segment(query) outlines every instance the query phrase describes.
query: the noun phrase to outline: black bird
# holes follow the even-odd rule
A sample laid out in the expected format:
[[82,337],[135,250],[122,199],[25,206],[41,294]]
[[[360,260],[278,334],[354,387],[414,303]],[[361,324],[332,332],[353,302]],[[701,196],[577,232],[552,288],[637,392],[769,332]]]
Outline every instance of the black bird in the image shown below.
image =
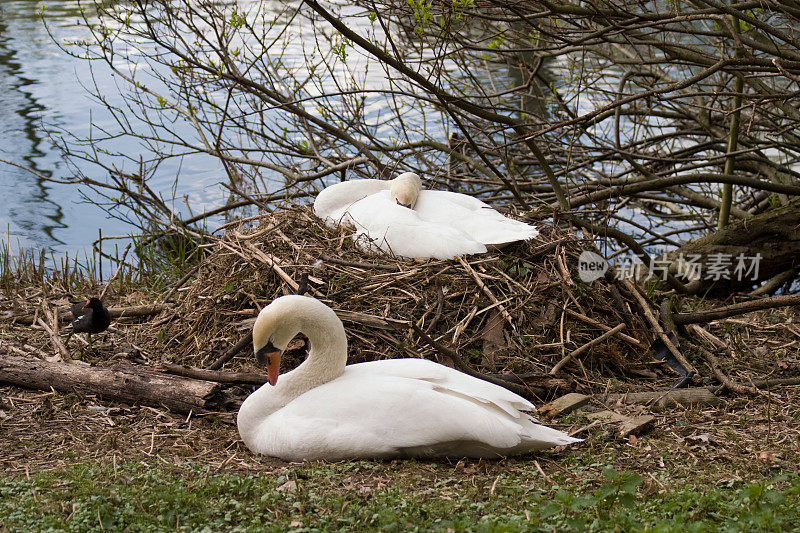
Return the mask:
[[91,334],[105,331],[110,326],[111,316],[109,311],[103,304],[100,299],[93,297],[84,302],[79,302],[72,305],[71,309],[74,319],[72,323],[72,330],[67,339],[67,345],[73,333],[88,333],[89,344],[91,347]]

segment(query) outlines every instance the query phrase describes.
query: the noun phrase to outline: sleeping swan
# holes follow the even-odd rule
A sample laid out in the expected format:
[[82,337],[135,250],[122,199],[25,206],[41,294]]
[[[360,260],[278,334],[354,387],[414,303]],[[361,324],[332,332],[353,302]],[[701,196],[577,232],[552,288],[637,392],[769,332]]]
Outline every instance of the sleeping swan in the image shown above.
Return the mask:
[[[533,451],[581,441],[561,432],[535,423],[525,411],[535,410],[531,403],[508,390],[427,360],[417,359],[395,359],[347,365],[347,341],[342,323],[333,311],[318,300],[306,296],[291,295],[278,298],[260,312],[253,328],[253,343],[257,361],[266,365],[269,381],[246,399],[239,410],[237,422],[240,437],[251,451],[291,461],[357,458],[422,457],[446,456],[494,458]],[[306,360],[296,368],[278,379],[281,353],[299,331],[308,335],[311,348]]]
[[330,225],[344,224],[355,227],[356,242],[366,250],[380,250],[400,257],[449,259],[460,255],[485,253],[488,246],[499,246],[521,240],[526,240],[537,236],[538,232],[533,226],[505,217],[487,204],[468,195],[444,191],[424,190],[419,175],[407,172],[390,181],[371,179],[343,182],[325,188],[314,201],[314,213]]

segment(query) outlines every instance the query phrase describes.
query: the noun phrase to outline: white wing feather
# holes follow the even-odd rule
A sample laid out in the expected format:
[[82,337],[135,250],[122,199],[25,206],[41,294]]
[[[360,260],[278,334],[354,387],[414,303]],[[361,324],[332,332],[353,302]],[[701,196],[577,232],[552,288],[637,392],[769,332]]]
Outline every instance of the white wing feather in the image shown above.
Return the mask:
[[483,253],[487,251],[485,245],[477,241],[461,230],[446,223],[422,220],[417,211],[398,205],[390,200],[388,191],[381,191],[352,204],[348,209],[350,219],[356,229],[356,238],[359,245],[366,249],[378,249],[404,258],[427,257],[447,259],[466,254]]
[[422,220],[439,223],[457,223],[460,229],[469,235],[473,239],[486,245],[496,245],[534,238],[538,235],[538,231],[533,226],[506,217],[487,204],[475,198],[462,194],[444,191],[422,190],[419,195],[415,210]]
[[389,197],[390,181],[367,179],[340,183],[325,188],[314,201],[314,213],[328,224],[333,226],[342,224],[355,227],[355,236],[362,249],[378,250],[406,258],[425,258],[450,259],[461,255],[485,253],[488,246],[496,246],[536,237],[539,233],[533,226],[505,217],[487,204],[470,196],[453,192],[421,190],[414,210],[395,204]]
[[280,457],[288,460],[335,459],[369,456],[374,457],[447,455],[452,456],[495,457],[580,441],[551,428],[536,424],[522,409],[533,409],[529,402],[505,389],[424,360],[402,359],[349,365],[341,377],[306,392],[269,417],[269,426],[291,428],[291,431],[265,432],[268,441],[261,444],[280,451]]
[[370,179],[363,180],[347,181],[329,186],[319,193],[315,200],[313,208],[315,215],[325,221],[328,225],[333,226],[350,222],[346,212],[353,204],[366,197],[389,188],[389,182],[384,180]]

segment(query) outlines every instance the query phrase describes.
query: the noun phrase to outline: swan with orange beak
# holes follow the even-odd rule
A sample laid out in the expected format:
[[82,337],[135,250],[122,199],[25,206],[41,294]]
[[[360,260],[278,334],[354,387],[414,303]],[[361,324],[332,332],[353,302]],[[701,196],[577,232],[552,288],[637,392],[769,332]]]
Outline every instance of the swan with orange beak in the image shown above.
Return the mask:
[[[496,458],[526,453],[581,441],[560,431],[538,424],[528,412],[536,409],[530,402],[505,389],[439,364],[424,359],[390,359],[347,365],[347,341],[344,326],[333,310],[318,300],[306,296],[288,295],[276,299],[260,312],[253,329],[254,351],[260,363],[266,364],[270,384],[262,386],[245,399],[236,418],[241,439],[251,451],[276,457],[289,461],[403,457],[471,457]],[[278,379],[281,353],[300,331],[309,338],[310,349],[305,361]]]

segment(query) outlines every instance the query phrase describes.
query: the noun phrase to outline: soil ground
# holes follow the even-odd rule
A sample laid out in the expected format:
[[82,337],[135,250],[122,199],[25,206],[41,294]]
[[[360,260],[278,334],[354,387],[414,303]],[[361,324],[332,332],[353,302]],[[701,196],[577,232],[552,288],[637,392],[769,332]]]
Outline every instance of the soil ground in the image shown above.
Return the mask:
[[[212,531],[247,523],[246,529],[392,529],[480,529],[486,518],[486,530],[642,529],[666,519],[664,530],[707,529],[726,524],[732,529],[786,529],[786,524],[800,524],[800,386],[775,387],[749,396],[720,391],[718,405],[658,408],[614,403],[605,394],[669,389],[676,377],[640,348],[631,364],[626,363],[627,344],[613,339],[568,368],[579,391],[594,396],[589,406],[545,423],[586,439],[580,444],[524,457],[494,461],[406,460],[292,464],[251,454],[239,440],[232,412],[185,416],[155,407],[115,404],[79,391],[65,393],[0,386],[0,500],[0,530],[203,529],[198,517],[207,517]],[[197,306],[186,300],[177,303],[186,312],[114,323],[117,331],[104,334],[80,357],[94,364],[110,364],[133,353],[148,355],[163,345],[165,357],[197,343],[197,360],[172,360],[201,366],[211,358],[205,346],[214,345],[218,355],[233,339],[218,332],[227,320],[241,320],[235,332],[245,331],[253,314],[242,309],[272,295],[250,294],[241,302],[227,295],[237,288],[226,286],[222,294],[204,294],[213,284],[206,277],[186,289],[184,295],[197,295]],[[800,375],[800,310],[788,308],[758,312],[709,324],[706,329],[731,347],[729,355],[718,355],[722,370],[743,386],[762,378],[786,378]],[[67,302],[66,292],[91,293],[99,287],[47,279],[35,271],[6,284],[0,299],[0,313],[5,317],[25,313],[45,302],[51,306]],[[0,353],[54,354],[49,335],[40,327],[15,324],[0,321]],[[640,435],[620,438],[614,424],[591,420],[590,413],[607,409],[626,415],[654,415],[654,424]],[[120,281],[109,293],[117,306],[154,302],[159,291]],[[514,352],[530,344],[512,339],[505,347],[506,370],[522,363],[544,372],[562,357],[551,348],[534,361],[522,361]],[[220,490],[242,505],[229,509],[186,499],[189,493]],[[369,348],[395,339],[380,329],[370,338],[370,325],[360,324],[353,345]],[[515,279],[490,276],[488,269],[478,274],[510,284],[526,280],[555,287],[548,276],[526,268]],[[562,288],[583,305],[612,302],[584,292],[580,286],[565,284]],[[408,355],[431,355],[432,349],[401,338],[396,347]],[[184,511],[164,517],[141,503],[146,495],[156,507],[182,504]],[[442,294],[421,266],[415,284],[429,286],[432,303]],[[228,259],[219,270],[230,280],[232,267],[246,280],[260,272],[242,272],[238,262]],[[552,320],[544,315],[531,322],[529,331],[544,337]],[[181,324],[201,315],[210,325],[188,335]],[[709,386],[715,386],[710,369],[698,355],[693,361]],[[124,492],[143,509],[126,512],[116,501]],[[239,356],[229,365],[238,370],[255,370],[248,356]],[[466,273],[458,281],[466,286],[462,298],[473,297],[472,274]],[[576,347],[598,333],[582,329],[580,341],[565,339]],[[508,309],[524,324],[525,305]],[[488,303],[477,296],[471,318]],[[425,304],[407,295],[409,309]],[[480,327],[469,341],[480,348]],[[219,307],[220,315],[200,309],[202,305]],[[453,323],[461,319],[461,308],[452,308]],[[340,306],[354,301],[345,292]],[[469,357],[470,364],[482,364],[481,358]],[[296,274],[285,261],[287,275]],[[93,523],[76,522],[78,515]],[[159,492],[165,483],[171,492]]]

